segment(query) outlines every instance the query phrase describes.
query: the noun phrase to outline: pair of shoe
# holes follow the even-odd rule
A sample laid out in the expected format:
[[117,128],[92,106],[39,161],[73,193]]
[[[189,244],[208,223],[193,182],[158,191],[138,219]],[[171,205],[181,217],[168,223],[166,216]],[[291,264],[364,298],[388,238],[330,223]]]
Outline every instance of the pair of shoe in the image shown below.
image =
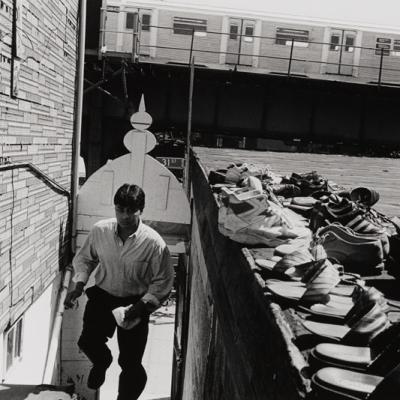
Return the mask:
[[350,228],[334,223],[318,230],[315,235],[316,241],[322,245],[328,257],[333,258],[343,265],[346,271],[361,273],[361,275],[373,274],[379,272],[383,269],[385,259],[389,253],[389,241],[386,233],[378,233],[360,234]]
[[285,179],[284,182],[292,184],[299,188],[302,196],[308,196],[313,194],[311,193],[317,192],[323,190],[326,186],[326,180],[319,175],[316,171],[312,171],[312,172],[300,174],[296,173],[292,173],[290,177]]
[[332,195],[328,197],[320,199],[320,201],[315,204],[310,216],[310,227],[314,232],[319,228],[334,222],[338,222],[342,225],[350,228],[359,233],[374,234],[380,234],[386,232],[383,222],[377,213],[372,210],[350,200],[345,197],[341,197],[337,195]]
[[232,164],[228,166],[225,177],[225,183],[237,183],[246,178],[250,176],[262,177],[263,171],[259,168],[251,164],[243,163],[243,164],[240,163],[236,164]]
[[340,279],[340,272],[336,265],[326,259],[303,264],[298,266],[297,269],[305,269],[302,273],[301,281],[294,281],[290,282],[273,279],[266,281],[266,288],[274,295],[280,298],[294,302],[298,305],[307,306],[311,306],[314,304],[324,304],[330,307],[337,307],[345,309],[344,313],[347,313],[353,306],[353,301],[351,297],[352,290],[352,286],[338,286]]
[[271,189],[275,195],[284,197],[285,198],[290,198],[297,197],[301,195],[301,189],[297,186],[293,184],[285,184],[279,183],[281,184],[274,184],[270,185]]
[[246,178],[250,176],[256,176],[261,177],[264,175],[261,169],[251,164],[241,163],[231,164],[226,169],[222,169],[212,170],[209,172],[208,179],[210,185],[221,184],[228,183],[228,184],[232,183],[236,184]]
[[299,238],[304,239],[304,244],[308,246],[311,236],[311,232],[306,226],[305,220],[291,211],[269,200],[267,195],[261,191],[249,186],[248,187],[233,189],[223,188],[220,194],[221,206],[219,210],[218,223],[219,231],[224,235],[229,237],[233,240],[243,243],[250,244],[263,244],[269,247],[275,247]]
[[368,400],[398,400],[400,389],[400,364],[394,368],[385,376],[367,374],[339,368],[328,367],[323,368],[313,375],[311,384],[313,391],[317,398],[332,400],[337,399],[343,400],[347,399],[352,400],[364,400],[368,398]]
[[358,399],[393,400],[399,398],[400,382],[400,323],[396,323],[381,332],[373,339],[368,347],[352,346],[338,344],[322,343],[316,346],[311,352],[310,362],[312,369],[319,369],[312,375],[312,387],[316,397],[348,399]]
[[[328,338],[332,341],[342,344],[353,345],[368,345],[378,334],[386,329],[391,325],[387,315],[381,305],[376,301],[359,301],[351,307],[343,318],[337,320],[337,323],[318,322],[310,319],[302,321],[304,327],[312,333],[320,337]],[[322,317],[323,310],[318,309],[314,311],[318,311]],[[337,307],[337,314],[343,310],[339,307]]]

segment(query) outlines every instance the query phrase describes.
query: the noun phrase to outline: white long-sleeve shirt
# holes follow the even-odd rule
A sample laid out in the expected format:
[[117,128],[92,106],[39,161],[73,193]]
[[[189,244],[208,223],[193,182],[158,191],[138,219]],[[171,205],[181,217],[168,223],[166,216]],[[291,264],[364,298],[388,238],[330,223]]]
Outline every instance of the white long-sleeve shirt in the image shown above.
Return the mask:
[[93,226],[84,243],[73,259],[74,275],[74,281],[86,284],[91,273],[98,266],[95,275],[95,284],[112,295],[120,297],[126,297],[134,295],[142,296],[142,300],[147,303],[151,303],[156,309],[167,296],[172,288],[174,277],[174,272],[168,248],[161,236],[154,230],[140,221],[137,231],[126,239],[125,243],[118,235],[117,222],[115,218],[100,221]]

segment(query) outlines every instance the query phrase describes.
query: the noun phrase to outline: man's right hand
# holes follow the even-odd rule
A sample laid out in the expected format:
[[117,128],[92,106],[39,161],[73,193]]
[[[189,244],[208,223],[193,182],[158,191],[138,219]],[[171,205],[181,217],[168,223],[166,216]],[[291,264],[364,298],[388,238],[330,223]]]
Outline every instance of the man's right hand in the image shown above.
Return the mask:
[[67,294],[64,303],[64,307],[67,309],[73,308],[77,299],[81,296],[83,292],[84,284],[81,282],[77,282],[74,289],[68,293]]

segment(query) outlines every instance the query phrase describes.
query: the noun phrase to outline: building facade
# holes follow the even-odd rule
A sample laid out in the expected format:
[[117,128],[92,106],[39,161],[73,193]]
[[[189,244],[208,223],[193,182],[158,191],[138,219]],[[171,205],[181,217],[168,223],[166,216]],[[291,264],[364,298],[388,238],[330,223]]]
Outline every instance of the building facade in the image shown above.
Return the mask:
[[0,353],[4,359],[0,361],[0,379],[5,383],[42,383],[62,272],[69,261],[69,238],[71,203],[70,195],[74,122],[76,66],[77,62],[78,0],[56,0],[49,2],[42,0],[4,0],[0,6],[0,210],[1,218],[0,237]]

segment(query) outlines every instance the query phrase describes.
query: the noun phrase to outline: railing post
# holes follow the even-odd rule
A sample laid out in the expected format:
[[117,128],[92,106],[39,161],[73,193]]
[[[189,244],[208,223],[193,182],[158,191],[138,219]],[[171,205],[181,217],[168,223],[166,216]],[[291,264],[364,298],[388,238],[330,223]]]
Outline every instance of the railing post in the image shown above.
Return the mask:
[[103,57],[103,53],[105,44],[106,28],[106,18],[107,20],[106,10],[105,10],[102,5],[100,12],[100,22],[99,39],[98,58],[100,61]]
[[138,38],[139,32],[139,15],[136,11],[133,16],[133,20],[132,41],[132,52],[131,59],[132,63],[133,63],[137,62],[139,54],[139,36]]
[[240,65],[240,60],[241,52],[242,42],[243,24],[243,19],[242,17],[241,22],[239,37],[239,41],[238,56],[236,66]]
[[195,61],[194,56],[190,61],[190,74],[189,85],[188,108],[187,133],[186,139],[185,160],[185,165],[184,188],[186,192],[188,199],[190,199],[190,187],[191,183],[190,174],[190,153],[191,141],[192,119],[192,111],[193,97],[194,79],[195,67],[194,69]]
[[383,62],[384,50],[385,49],[381,48],[380,61],[379,71],[378,82],[378,87],[382,86],[381,85],[382,72]]
[[291,67],[292,61],[293,52],[294,44],[294,38],[292,38],[291,41],[290,57],[289,60],[288,71],[287,75],[290,76]]
[[189,60],[188,64],[190,65],[192,61],[192,57],[194,41],[195,31],[193,27],[192,30],[191,44],[190,49]]

